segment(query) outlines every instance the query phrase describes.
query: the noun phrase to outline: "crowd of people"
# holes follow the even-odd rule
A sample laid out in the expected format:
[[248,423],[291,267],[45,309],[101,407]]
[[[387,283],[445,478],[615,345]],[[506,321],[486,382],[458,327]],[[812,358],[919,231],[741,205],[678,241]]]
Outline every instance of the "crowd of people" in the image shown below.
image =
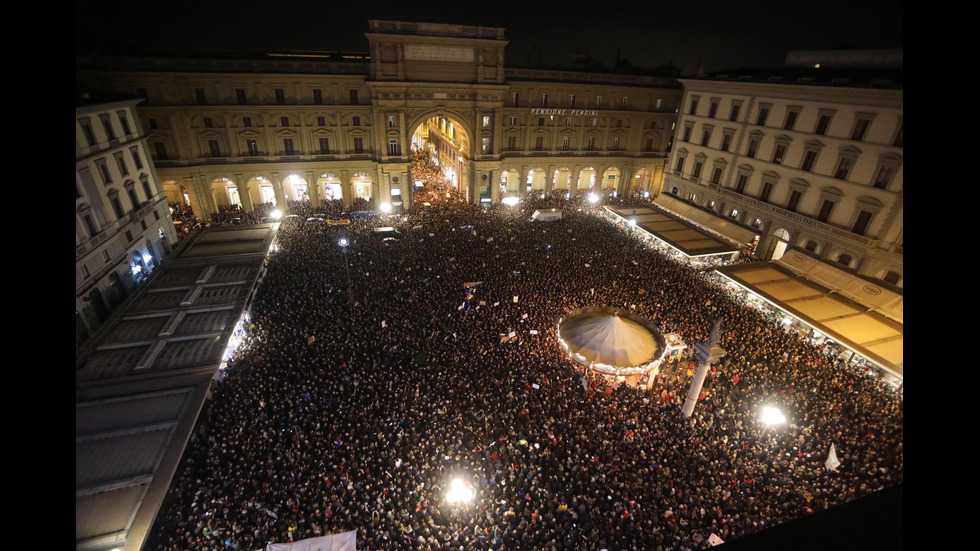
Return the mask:
[[[731,541],[903,482],[903,410],[901,393],[782,328],[768,312],[754,309],[722,285],[714,271],[672,260],[599,216],[584,202],[549,197],[514,206],[443,205],[340,226],[307,223],[283,228],[252,308],[246,337],[201,416],[146,548],[156,550],[264,549],[266,545],[355,530],[358,549],[459,550],[681,550],[706,548],[711,540]],[[711,370],[692,418],[680,412],[694,372],[689,361],[667,364],[650,390],[613,384],[584,370],[565,355],[556,339],[558,318],[572,309],[589,305],[623,306],[692,344],[706,341],[715,320],[722,319],[720,344],[727,354]],[[473,489],[472,503],[448,503],[445,494],[456,477]],[[788,420],[770,427],[757,420],[762,405],[779,406]],[[551,223],[529,221],[534,208],[563,208],[563,221]],[[396,225],[401,239],[381,239],[371,233],[372,225]],[[841,465],[833,471],[825,465],[832,444]]]

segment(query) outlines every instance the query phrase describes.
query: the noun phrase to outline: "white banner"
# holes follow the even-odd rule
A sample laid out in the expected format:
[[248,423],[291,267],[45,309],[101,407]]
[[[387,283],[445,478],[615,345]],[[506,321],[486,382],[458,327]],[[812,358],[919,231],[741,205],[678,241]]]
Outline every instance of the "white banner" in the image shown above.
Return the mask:
[[270,544],[266,546],[266,551],[356,551],[356,531],[352,531],[342,533],[302,540],[292,543]]
[[829,470],[834,471],[841,465],[836,455],[835,445],[832,444],[829,451],[827,459],[825,463],[825,467]]

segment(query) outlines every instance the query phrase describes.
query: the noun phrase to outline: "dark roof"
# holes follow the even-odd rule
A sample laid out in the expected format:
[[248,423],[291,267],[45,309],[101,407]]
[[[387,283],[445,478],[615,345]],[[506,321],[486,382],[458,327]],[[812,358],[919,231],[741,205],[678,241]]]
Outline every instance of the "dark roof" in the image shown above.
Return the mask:
[[694,80],[754,82],[752,83],[776,83],[839,87],[882,88],[880,89],[903,89],[903,68],[838,68],[783,67],[779,68],[740,68],[702,75],[683,77]]
[[76,108],[102,104],[114,103],[118,102],[143,100],[137,96],[114,91],[94,89],[89,88],[83,83],[76,83]]

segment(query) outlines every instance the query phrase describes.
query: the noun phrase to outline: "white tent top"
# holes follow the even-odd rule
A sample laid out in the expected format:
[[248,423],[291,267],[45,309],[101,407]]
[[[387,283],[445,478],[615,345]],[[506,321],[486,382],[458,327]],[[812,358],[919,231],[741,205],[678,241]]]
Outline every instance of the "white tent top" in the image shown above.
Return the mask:
[[584,363],[604,365],[619,368],[630,368],[644,366],[656,360],[665,348],[657,341],[659,336],[648,322],[626,311],[615,308],[592,307],[573,311],[561,321],[559,328],[559,336],[569,353]]

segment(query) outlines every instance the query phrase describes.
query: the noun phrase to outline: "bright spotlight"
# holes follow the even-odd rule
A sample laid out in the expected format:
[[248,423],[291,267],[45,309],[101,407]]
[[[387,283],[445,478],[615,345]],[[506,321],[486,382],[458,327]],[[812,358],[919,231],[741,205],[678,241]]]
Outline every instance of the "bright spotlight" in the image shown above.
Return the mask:
[[776,425],[786,423],[786,416],[777,408],[770,406],[763,407],[761,419],[764,424],[769,425]]
[[392,208],[390,204],[388,203],[384,203],[380,205],[380,210],[386,214],[390,212]]
[[469,503],[473,498],[473,491],[469,484],[459,478],[455,478],[451,482],[450,488],[446,495],[447,502],[452,503]]
[[636,220],[634,219],[630,219],[629,222],[630,226],[636,226]]
[[346,247],[348,244],[349,243],[347,239],[345,238],[340,238],[338,242],[341,247]]
[[281,219],[283,215],[282,211],[278,209],[274,209],[270,214],[270,216],[274,219]]
[[593,203],[593,204],[598,202],[599,198],[595,193],[590,193],[588,197],[589,202]]
[[511,197],[506,197],[501,200],[501,202],[507,205],[511,205],[512,206],[517,204],[520,202],[520,198],[515,196],[509,196]]

